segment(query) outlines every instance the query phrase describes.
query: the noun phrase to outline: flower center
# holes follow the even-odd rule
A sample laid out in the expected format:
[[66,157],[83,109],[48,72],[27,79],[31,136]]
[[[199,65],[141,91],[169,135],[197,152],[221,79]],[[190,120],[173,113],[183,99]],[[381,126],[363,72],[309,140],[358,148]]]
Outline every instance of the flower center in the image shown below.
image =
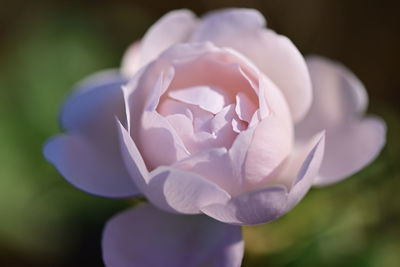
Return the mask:
[[237,135],[248,128],[258,107],[258,97],[256,91],[251,82],[237,63],[228,62],[219,56],[206,54],[206,55],[191,62],[177,62],[173,63],[174,76],[169,86],[161,97],[157,110],[161,115],[165,117],[180,137],[188,150],[192,154],[203,150],[220,147],[230,148]]

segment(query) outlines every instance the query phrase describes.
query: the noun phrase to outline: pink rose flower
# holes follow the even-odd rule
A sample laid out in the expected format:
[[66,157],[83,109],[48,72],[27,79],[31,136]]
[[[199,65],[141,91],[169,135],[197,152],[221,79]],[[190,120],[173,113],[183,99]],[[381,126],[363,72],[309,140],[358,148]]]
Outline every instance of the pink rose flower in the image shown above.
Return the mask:
[[[75,186],[90,193],[107,197],[129,197],[144,195],[151,204],[141,205],[113,217],[105,227],[103,239],[103,254],[105,265],[113,266],[240,266],[243,253],[240,225],[248,225],[266,223],[278,218],[293,208],[313,185],[322,186],[342,180],[365,166],[377,156],[385,141],[385,123],[377,117],[362,117],[367,105],[367,97],[364,87],[351,72],[341,65],[322,58],[312,57],[305,60],[290,40],[266,28],[263,16],[258,11],[246,9],[229,9],[210,13],[200,20],[188,10],[171,11],[151,27],[142,40],[132,45],[124,57],[121,72],[113,71],[99,73],[78,85],[78,89],[65,103],[60,119],[66,133],[50,140],[44,147],[44,156],[54,164],[63,176]],[[191,217],[184,214],[204,214]]]

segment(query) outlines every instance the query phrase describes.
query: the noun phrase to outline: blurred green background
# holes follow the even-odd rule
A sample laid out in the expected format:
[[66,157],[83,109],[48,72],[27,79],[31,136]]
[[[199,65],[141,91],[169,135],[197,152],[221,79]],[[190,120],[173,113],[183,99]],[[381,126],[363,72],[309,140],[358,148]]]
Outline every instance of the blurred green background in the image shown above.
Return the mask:
[[313,190],[292,212],[275,222],[261,226],[244,228],[246,251],[243,266],[400,266],[400,85],[400,21],[396,1],[348,0],[264,0],[228,1],[214,0],[182,1],[175,0],[165,1],[78,1],[74,0],[46,1],[1,0],[0,9],[0,266],[102,266],[100,244],[102,228],[106,220],[118,211],[130,206],[128,201],[104,199],[89,195],[71,187],[41,155],[41,146],[46,139],[59,131],[57,123],[58,110],[65,96],[76,82],[90,73],[106,68],[118,67],[125,48],[144,34],[147,28],[166,12],[172,9],[186,7],[200,15],[212,9],[234,6],[257,8],[266,16],[269,26],[292,40],[304,54],[319,54],[342,62],[356,73],[366,86],[370,97],[369,112],[383,117],[388,125],[387,145],[375,162],[350,179],[331,187]]

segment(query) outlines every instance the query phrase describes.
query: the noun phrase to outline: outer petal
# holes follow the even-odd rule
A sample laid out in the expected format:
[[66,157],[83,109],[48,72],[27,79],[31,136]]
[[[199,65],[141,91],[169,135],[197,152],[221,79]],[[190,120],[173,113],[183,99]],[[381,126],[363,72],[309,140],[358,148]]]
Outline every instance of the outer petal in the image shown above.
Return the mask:
[[236,176],[234,175],[232,162],[225,148],[218,148],[200,152],[188,158],[178,162],[174,166],[174,167],[192,172],[202,176],[221,187],[231,195],[235,193],[240,185],[240,176]]
[[210,182],[201,176],[190,172],[168,167],[159,167],[151,173],[151,177],[145,193],[149,200],[154,204],[167,211],[189,214],[196,214],[200,213],[200,208],[215,203],[224,203],[230,198],[229,194],[212,182]]
[[121,66],[121,70],[122,74],[126,77],[130,77],[134,75],[140,68],[141,67],[140,62],[140,57],[141,45],[140,41],[136,41],[128,47],[122,59]]
[[211,41],[218,46],[224,46],[233,48],[246,56],[254,62],[258,68],[272,80],[282,91],[286,98],[290,108],[292,116],[295,121],[299,121],[306,113],[311,104],[312,98],[312,92],[310,80],[307,68],[304,60],[301,54],[289,39],[274,32],[264,28],[265,22],[262,16],[258,11],[246,9],[229,9],[224,11],[214,12],[205,17],[191,37],[191,41]]
[[244,167],[246,185],[250,188],[259,187],[261,182],[265,184],[267,177],[273,173],[290,153],[292,146],[292,139],[291,132],[285,127],[284,123],[274,116],[270,116],[263,119],[256,127],[251,144],[248,150]]
[[324,129],[331,129],[340,126],[345,123],[352,122],[362,116],[366,109],[368,100],[366,91],[363,85],[352,72],[340,64],[318,56],[307,57],[307,63],[310,73],[313,87],[313,91],[314,100],[310,109],[306,117],[296,126],[296,135],[302,139],[306,139],[318,132]]
[[116,215],[106,224],[103,235],[102,245],[104,262],[106,266],[117,267],[133,266],[138,267],[162,267],[166,266],[185,267],[212,266],[217,267],[240,267],[242,259],[244,246],[240,227],[220,223],[205,216],[182,216],[165,213],[150,205],[145,204]]
[[82,190],[98,195],[108,197],[126,197],[138,194],[137,189],[126,170],[118,146],[118,137],[114,122],[116,115],[125,121],[122,92],[119,88],[124,81],[115,73],[106,72],[94,76],[81,83],[76,92],[66,101],[60,117],[61,125],[68,131],[67,135],[55,137],[47,142],[42,150],[47,160],[54,164],[63,176],[71,183]]
[[117,116],[125,123],[125,111],[121,101],[122,101],[122,93],[120,88],[126,81],[126,79],[122,77],[118,71],[114,70],[107,70],[98,72],[79,82],[71,95],[66,99],[60,112],[59,121],[62,128],[67,131],[91,131],[98,121],[93,119],[103,120],[103,116],[110,120],[109,122],[113,123],[114,117]]
[[[322,162],[325,146],[325,132],[322,132],[313,137],[306,143],[301,145],[297,144],[293,154],[291,156],[287,161],[277,180],[278,183],[285,183],[285,181],[290,183],[289,187],[290,189],[287,204],[285,210],[288,211],[298,204],[308,191],[312,185],[316,178]],[[295,176],[295,179],[291,178]]]
[[242,194],[233,198],[227,203],[217,203],[206,206],[200,210],[206,214],[222,222],[238,225],[249,225],[266,223],[278,218],[284,213],[287,197],[286,188],[282,186],[272,186],[266,188]]
[[317,179],[314,184],[319,186],[328,185],[339,181],[358,171],[364,167],[377,157],[381,149],[385,143],[386,127],[384,122],[379,118],[369,116],[361,121],[353,124],[346,129],[342,129],[329,135],[326,144],[326,154]]
[[[156,22],[147,32],[142,41],[140,53],[139,68],[145,65],[157,57],[165,50],[175,43],[185,42],[197,24],[196,16],[189,10],[181,9],[183,10],[175,10],[168,13]],[[135,62],[134,59],[123,58],[123,62]],[[135,74],[129,72],[129,68],[124,68],[123,72],[131,75]],[[131,56],[131,54],[127,54],[126,56]],[[131,65],[125,65],[128,67]]]
[[[283,215],[295,206],[307,192],[311,186],[320,166],[323,154],[323,145],[324,143],[323,136],[320,135],[312,140],[307,146],[300,149],[294,153],[282,172],[280,177],[274,182],[278,185],[270,186],[234,197],[226,203],[218,203],[212,204],[201,209],[204,213],[220,221],[232,224],[249,225],[266,223],[276,219]],[[288,187],[278,184],[285,184],[288,175],[293,183],[288,191]]]
[[364,119],[360,119],[367,106],[367,97],[365,89],[361,82],[346,68],[341,65],[319,57],[311,57],[307,61],[313,83],[314,93],[314,102],[309,112],[305,118],[300,124],[296,126],[296,136],[297,140],[303,140],[325,128],[327,132],[326,150],[323,162],[320,171],[318,179],[315,181],[316,185],[325,185],[337,182],[347,177],[361,169],[372,161],[379,153],[385,142],[386,127],[383,121],[376,117],[368,117]]
[[266,26],[266,22],[262,14],[258,11],[254,9],[238,8],[230,8],[211,12],[205,16],[196,29],[191,38],[191,40],[197,41],[202,40],[200,41],[210,40],[212,41],[222,39],[228,36],[232,36],[242,31],[252,31],[255,29],[262,28]]

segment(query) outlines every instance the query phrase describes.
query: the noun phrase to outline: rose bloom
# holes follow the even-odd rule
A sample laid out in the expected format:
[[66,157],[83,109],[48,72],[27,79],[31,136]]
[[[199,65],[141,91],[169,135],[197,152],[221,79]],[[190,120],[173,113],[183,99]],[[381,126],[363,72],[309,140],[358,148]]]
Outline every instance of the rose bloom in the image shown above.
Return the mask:
[[113,217],[105,227],[102,244],[104,261],[107,266],[240,266],[243,255],[243,244],[240,225],[250,225],[270,222],[285,214],[299,202],[311,187],[331,184],[341,180],[361,169],[376,157],[385,142],[385,123],[377,117],[363,117],[367,104],[367,95],[361,82],[344,66],[320,57],[304,58],[289,39],[267,28],[263,17],[257,10],[243,9],[228,9],[210,13],[199,19],[189,10],[179,10],[168,13],[152,26],[141,41],[134,43],[127,51],[120,71],[101,72],[83,81],[65,103],[60,118],[65,133],[48,141],[44,148],[44,155],[71,184],[90,193],[106,197],[124,197],[145,196],[150,204],[142,204]]

